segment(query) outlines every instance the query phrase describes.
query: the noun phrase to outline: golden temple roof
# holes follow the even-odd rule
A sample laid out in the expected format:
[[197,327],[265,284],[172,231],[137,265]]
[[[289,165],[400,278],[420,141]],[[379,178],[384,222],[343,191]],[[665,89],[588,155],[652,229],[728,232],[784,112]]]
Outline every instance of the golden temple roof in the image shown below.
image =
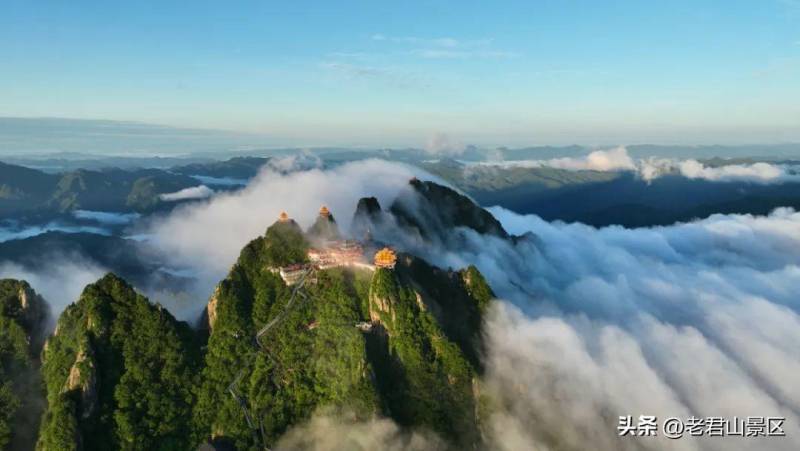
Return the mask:
[[397,258],[395,252],[389,248],[385,247],[376,253],[374,259],[375,266],[383,268],[394,268],[396,263]]
[[288,215],[285,211],[282,211],[279,216],[279,221],[282,222],[288,222],[290,219]]
[[319,213],[319,215],[324,217],[328,217],[330,216],[330,212],[328,208],[324,205],[320,208]]

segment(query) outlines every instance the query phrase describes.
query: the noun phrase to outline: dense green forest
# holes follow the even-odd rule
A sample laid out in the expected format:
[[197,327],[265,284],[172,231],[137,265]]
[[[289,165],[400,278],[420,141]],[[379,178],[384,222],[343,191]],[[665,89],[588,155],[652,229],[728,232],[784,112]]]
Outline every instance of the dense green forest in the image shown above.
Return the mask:
[[42,421],[37,450],[89,450],[134,449],[167,450],[190,449],[191,412],[200,359],[197,337],[185,323],[176,321],[162,306],[152,304],[122,279],[111,274],[86,287],[79,300],[64,311],[42,354],[42,372],[47,395],[47,409]]
[[[478,362],[481,316],[493,294],[477,269],[469,268],[459,272],[438,270],[411,256],[405,256],[394,270],[331,269],[315,272],[291,310],[286,310],[294,291],[268,268],[298,261],[308,245],[295,224],[277,222],[265,234],[247,245],[226,279],[220,283],[208,308],[209,337],[194,416],[197,440],[229,440],[239,449],[257,449],[262,442],[273,443],[291,426],[306,419],[323,407],[360,420],[383,414],[404,426],[430,428],[455,443],[474,446],[479,440],[473,385],[481,368]],[[254,345],[253,336],[277,316],[282,318]],[[238,400],[227,391],[235,380]],[[449,308],[453,315],[434,315]]]
[[39,369],[39,354],[42,344],[42,335],[48,315],[47,305],[26,282],[3,278],[0,282],[0,449],[22,449],[31,448],[35,440],[37,427],[41,410],[41,397]]

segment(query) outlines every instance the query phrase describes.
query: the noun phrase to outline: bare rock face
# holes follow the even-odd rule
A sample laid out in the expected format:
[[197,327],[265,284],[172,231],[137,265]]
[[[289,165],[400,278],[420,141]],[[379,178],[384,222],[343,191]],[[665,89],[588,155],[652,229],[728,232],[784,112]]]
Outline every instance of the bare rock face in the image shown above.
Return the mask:
[[96,369],[91,350],[89,347],[80,350],[73,365],[70,369],[64,388],[64,392],[79,390],[81,394],[81,415],[84,419],[90,417],[94,412],[97,402],[96,377]]
[[369,295],[369,315],[371,323],[381,323],[390,335],[396,322],[396,303],[398,299],[397,286],[396,288],[394,277],[390,270],[384,269],[378,269],[373,277]]
[[32,355],[38,354],[43,343],[46,331],[46,324],[49,317],[49,306],[42,297],[35,292],[27,282],[10,279],[0,280],[0,314],[16,321],[27,333]]
[[214,324],[217,318],[217,309],[219,300],[219,296],[220,292],[219,286],[217,286],[207,305],[206,310],[207,324],[209,331],[213,331]]
[[392,309],[392,302],[389,298],[376,296],[370,296],[370,308],[369,312],[371,322],[384,322],[388,318],[395,319],[394,309]]
[[33,290],[27,282],[21,281],[18,293],[18,297],[22,314],[21,319],[32,328],[42,326],[48,315],[48,306],[42,297]]

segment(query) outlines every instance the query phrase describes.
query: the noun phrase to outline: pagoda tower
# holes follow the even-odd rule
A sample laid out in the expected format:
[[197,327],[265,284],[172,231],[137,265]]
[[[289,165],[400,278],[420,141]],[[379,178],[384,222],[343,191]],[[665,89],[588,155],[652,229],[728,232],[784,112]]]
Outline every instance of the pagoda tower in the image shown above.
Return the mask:
[[331,214],[328,208],[324,205],[322,205],[319,211],[319,212],[320,217],[329,218]]
[[284,223],[290,221],[289,215],[284,211],[282,211],[279,216],[279,219],[278,217],[279,222]]
[[381,268],[390,269],[394,269],[397,259],[395,252],[388,247],[384,247],[384,248],[377,252],[374,257],[374,263],[376,267]]

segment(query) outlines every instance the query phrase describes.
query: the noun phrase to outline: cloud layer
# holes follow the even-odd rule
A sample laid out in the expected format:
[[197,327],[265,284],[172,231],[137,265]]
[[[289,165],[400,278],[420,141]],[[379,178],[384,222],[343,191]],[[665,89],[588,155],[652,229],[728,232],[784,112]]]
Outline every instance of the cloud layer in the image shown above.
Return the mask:
[[35,291],[44,298],[50,307],[53,321],[55,321],[66,306],[78,299],[85,286],[96,281],[106,273],[104,269],[94,263],[79,257],[67,255],[54,255],[51,260],[51,264],[46,268],[34,271],[17,264],[5,262],[0,262],[0,278],[9,278],[27,281]]
[[[492,449],[597,450],[657,449],[718,450],[754,449],[799,449],[800,389],[800,256],[800,213],[781,208],[769,216],[715,215],[697,222],[644,229],[594,228],[580,224],[549,223],[535,216],[521,216],[498,207],[489,209],[511,233],[528,237],[513,242],[459,228],[431,243],[403,231],[391,219],[373,231],[376,238],[417,254],[442,267],[479,266],[500,298],[486,323],[487,370],[481,387],[491,400],[487,437]],[[304,227],[312,222],[320,205],[326,204],[346,231],[358,198],[374,194],[385,207],[407,189],[409,177],[425,175],[404,165],[373,160],[344,164],[334,169],[283,173],[267,166],[244,190],[216,195],[207,202],[182,206],[147,226],[151,244],[200,277],[206,295],[225,274],[246,242],[263,233],[284,209]],[[661,438],[618,438],[616,428],[619,415],[698,416],[786,416],[786,438],[687,438],[672,441]],[[285,439],[288,449],[332,449],[327,443],[350,447],[398,449],[412,443],[416,449],[437,449],[436,438],[402,431],[385,419],[362,424],[322,415],[290,432]],[[82,277],[27,275],[17,268],[2,268],[0,274],[25,277],[47,297],[71,302],[85,283],[97,278],[96,268],[67,268]],[[607,168],[625,164],[623,151],[586,158],[585,164]],[[207,299],[196,298],[198,312]],[[51,285],[81,288],[47,288]]]
[[[513,303],[501,303],[487,326],[490,344],[487,386],[503,407],[493,420],[496,433],[508,438],[504,431],[511,431],[515,442],[529,449],[584,449],[589,442],[593,449],[754,449],[796,449],[800,442],[800,388],[796,376],[800,370],[800,299],[800,213],[780,209],[768,217],[716,215],[700,222],[648,229],[594,228],[578,224],[548,223],[534,216],[523,217],[496,207],[492,211],[513,233],[531,232],[537,235],[537,250],[529,255],[520,271],[527,274],[523,287],[537,295],[527,298],[515,295]],[[674,441],[659,439],[618,439],[615,428],[618,415],[682,416],[781,416],[787,418],[787,437],[763,439],[686,438]]]
[[208,198],[214,194],[215,191],[204,185],[198,185],[200,186],[191,187],[182,189],[176,192],[162,194],[158,197],[163,201],[170,202],[185,200]]
[[[285,211],[304,227],[310,226],[318,214],[321,205],[327,205],[340,225],[347,229],[359,198],[369,195],[375,196],[387,205],[408,182],[416,170],[406,166],[375,160],[367,160],[348,164],[326,171],[316,169],[300,172],[284,172],[295,166],[281,163],[264,167],[248,186],[236,192],[220,193],[207,202],[181,206],[168,215],[149,224],[143,234],[153,247],[161,250],[175,267],[187,268],[196,274],[201,285],[195,292],[210,294],[214,285],[224,277],[246,243],[264,233],[267,227],[276,221],[281,212]],[[202,308],[207,299],[197,299],[197,311]]]
[[[476,263],[501,298],[486,326],[488,364],[483,388],[497,406],[490,418],[490,445],[496,449],[563,449],[572,450],[671,449],[745,450],[754,448],[795,450],[800,444],[800,388],[796,376],[800,368],[800,249],[800,213],[781,208],[769,216],[715,215],[697,222],[645,229],[610,227],[598,229],[580,224],[549,223],[535,216],[524,216],[496,207],[490,210],[512,234],[534,234],[513,243],[461,229],[432,246],[404,234],[389,221],[383,228],[373,230],[376,236],[417,254],[442,267],[459,267]],[[660,418],[776,416],[786,418],[786,437],[750,438],[618,438],[616,427],[620,415],[655,415]]]
[[141,216],[137,213],[121,213],[100,211],[84,210],[75,210],[72,213],[75,218],[81,220],[86,220],[95,222],[101,224],[114,226],[115,225],[123,225],[130,224]]
[[728,164],[717,166],[707,166],[695,159],[681,160],[654,157],[636,160],[630,157],[625,147],[619,147],[612,149],[594,151],[585,156],[537,160],[524,160],[490,161],[467,164],[471,166],[510,168],[539,168],[546,167],[576,171],[586,170],[599,171],[634,171],[643,179],[649,181],[665,175],[681,175],[688,178],[722,182],[729,181],[745,181],[757,183],[765,183],[800,182],[800,174],[786,165],[759,162],[750,164]]
[[81,232],[109,235],[111,232],[104,227],[73,224],[69,224],[59,221],[53,221],[40,225],[23,225],[12,222],[7,222],[0,226],[0,242],[12,240],[29,238],[35,236],[48,232],[83,233]]

